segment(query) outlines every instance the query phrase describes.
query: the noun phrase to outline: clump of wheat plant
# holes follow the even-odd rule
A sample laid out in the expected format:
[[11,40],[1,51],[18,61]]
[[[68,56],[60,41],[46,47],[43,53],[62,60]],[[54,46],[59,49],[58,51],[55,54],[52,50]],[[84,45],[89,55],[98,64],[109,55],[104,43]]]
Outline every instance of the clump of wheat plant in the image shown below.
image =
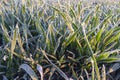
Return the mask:
[[118,71],[120,67],[119,60],[120,56],[119,52],[120,52],[120,12],[120,3],[115,3],[113,4],[105,2],[92,2],[90,3],[82,1],[78,2],[77,0],[76,2],[60,0],[52,2],[48,1],[36,0],[8,0],[10,1],[5,0],[1,0],[0,3],[0,59],[0,79],[7,80],[7,79],[14,80],[19,80],[23,79],[27,80],[105,80],[114,79],[118,80],[120,77],[119,75],[114,75],[114,73]]

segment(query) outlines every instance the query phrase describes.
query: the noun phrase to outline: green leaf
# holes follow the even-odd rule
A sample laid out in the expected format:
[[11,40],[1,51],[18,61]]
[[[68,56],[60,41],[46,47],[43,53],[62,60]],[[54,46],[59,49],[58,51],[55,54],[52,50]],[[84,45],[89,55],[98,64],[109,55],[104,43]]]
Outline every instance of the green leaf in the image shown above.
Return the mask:
[[71,33],[75,31],[74,30],[71,23],[71,17],[67,14],[64,12],[63,12],[56,8],[52,6],[53,9],[59,13],[57,14],[60,14],[64,20],[68,28],[71,32]]
[[120,31],[119,33],[110,38],[107,42],[106,40],[105,46],[109,45],[110,44],[116,40],[120,38]]
[[102,62],[108,63],[117,62],[115,61],[119,60],[119,58],[113,57],[109,57],[109,58],[102,60]]
[[25,52],[23,46],[23,42],[21,38],[19,28],[18,24],[16,25],[17,31],[17,40],[19,45],[22,52],[23,54]]
[[114,49],[116,50],[112,50],[102,53],[99,54],[99,56],[98,54],[96,58],[98,62],[99,61],[104,60],[109,58],[109,56],[116,53],[120,51],[120,49]]
[[70,10],[70,15],[75,18],[76,18],[76,16],[75,12],[71,7]]
[[104,60],[102,59],[107,59],[109,57],[110,53],[108,52],[104,53],[102,53],[96,57],[97,61]]
[[16,45],[17,35],[17,28],[18,30],[17,26],[16,28],[13,32],[13,34],[11,42],[11,60],[13,57],[13,53]]
[[91,16],[91,15],[93,12],[94,11],[90,11],[87,15],[88,16],[85,16],[84,22],[87,26],[90,20]]
[[80,30],[75,30],[77,31],[73,33],[68,36],[63,44],[64,47],[65,45],[65,47],[69,45],[74,39],[75,41],[76,36],[79,31]]
[[55,48],[53,54],[55,55],[59,46],[60,46],[60,42],[62,37],[63,36],[59,37],[57,42],[56,43]]
[[98,42],[101,40],[101,36],[103,31],[103,29],[100,29],[96,36],[97,43]]
[[81,8],[81,3],[80,1],[77,7],[77,11],[79,12],[77,12],[78,16],[80,16]]
[[105,43],[105,42],[109,37],[110,39],[110,35],[111,37],[114,31],[114,29],[110,29],[110,30],[106,32],[104,38],[103,43]]
[[106,24],[107,22],[112,16],[110,13],[108,16],[107,14],[107,18],[106,16],[104,20],[102,20],[102,22],[100,24],[100,26],[102,26]]
[[3,31],[3,34],[7,42],[11,41],[10,40],[10,36],[9,36],[7,28],[1,24],[1,27]]

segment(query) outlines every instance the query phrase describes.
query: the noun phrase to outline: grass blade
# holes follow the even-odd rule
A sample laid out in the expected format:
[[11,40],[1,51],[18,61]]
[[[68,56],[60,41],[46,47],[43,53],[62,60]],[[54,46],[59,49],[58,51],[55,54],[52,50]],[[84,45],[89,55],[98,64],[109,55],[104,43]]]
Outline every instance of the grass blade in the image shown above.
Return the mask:
[[37,64],[37,69],[39,72],[41,76],[41,80],[43,80],[43,70],[41,65]]
[[30,74],[28,75],[30,76],[32,80],[38,80],[38,77],[37,76],[31,67],[27,64],[22,64],[22,66],[21,64],[19,68],[24,70],[28,73],[26,74]]
[[56,68],[56,69],[59,73],[65,80],[69,80],[69,79],[65,73],[61,70],[54,64],[50,61],[46,54],[44,50],[41,49],[40,51],[42,51],[42,52],[45,57],[50,63],[52,66]]

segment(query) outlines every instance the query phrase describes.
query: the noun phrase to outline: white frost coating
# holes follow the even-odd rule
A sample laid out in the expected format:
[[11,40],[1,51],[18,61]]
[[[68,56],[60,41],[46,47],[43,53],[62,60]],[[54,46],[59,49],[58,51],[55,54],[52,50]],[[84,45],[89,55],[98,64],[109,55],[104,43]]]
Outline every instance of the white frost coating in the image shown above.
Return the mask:
[[41,76],[41,80],[43,80],[43,69],[41,65],[37,64],[37,69],[39,72]]
[[34,71],[33,70],[30,66],[26,64],[22,64],[20,67],[20,69],[22,69],[26,71],[27,73],[28,75],[29,73],[29,77],[30,76],[32,80],[38,80],[38,78]]

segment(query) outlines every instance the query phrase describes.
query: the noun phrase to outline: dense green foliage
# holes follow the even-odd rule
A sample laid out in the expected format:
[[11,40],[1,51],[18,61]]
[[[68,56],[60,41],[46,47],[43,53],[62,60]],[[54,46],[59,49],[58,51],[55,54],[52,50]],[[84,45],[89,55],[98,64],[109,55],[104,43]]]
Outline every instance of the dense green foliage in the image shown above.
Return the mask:
[[[0,68],[0,78],[7,78],[11,80],[15,79],[16,80],[23,80],[21,79],[30,80],[42,80],[44,77],[44,80],[89,80],[87,79],[94,80],[102,80],[111,79],[115,77],[111,73],[118,70],[120,67],[115,65],[118,65],[119,60],[120,56],[119,51],[120,53],[120,39],[119,41],[120,35],[120,3],[109,4],[105,3],[89,3],[81,2],[77,3],[65,1],[57,2],[45,2],[37,0],[12,0],[8,2],[2,1],[1,0],[0,11]],[[120,77],[116,75],[117,78],[119,79]]]

